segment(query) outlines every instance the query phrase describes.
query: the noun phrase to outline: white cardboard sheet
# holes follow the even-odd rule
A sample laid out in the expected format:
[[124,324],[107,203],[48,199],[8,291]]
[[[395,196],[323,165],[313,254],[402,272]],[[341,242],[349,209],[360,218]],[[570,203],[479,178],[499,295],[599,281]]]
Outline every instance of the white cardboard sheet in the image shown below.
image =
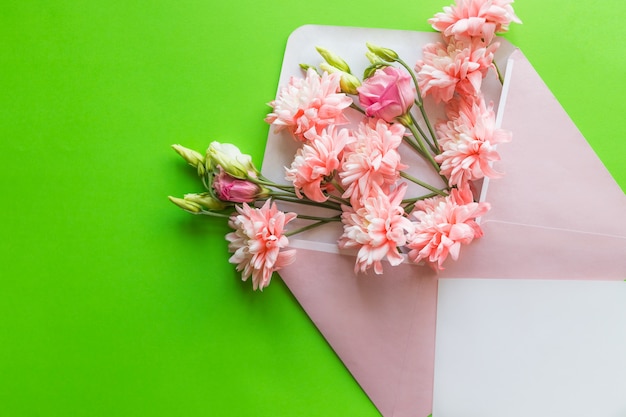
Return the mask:
[[442,279],[439,283],[433,410],[433,417],[626,417],[626,281],[576,281],[473,279]]

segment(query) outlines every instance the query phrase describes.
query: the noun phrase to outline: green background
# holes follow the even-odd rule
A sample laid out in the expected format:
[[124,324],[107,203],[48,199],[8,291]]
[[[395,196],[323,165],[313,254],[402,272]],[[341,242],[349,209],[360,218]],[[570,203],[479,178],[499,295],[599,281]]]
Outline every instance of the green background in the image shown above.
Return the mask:
[[[243,283],[228,262],[224,222],[189,215],[169,203],[166,197],[200,190],[196,176],[169,147],[176,142],[201,151],[213,140],[235,143],[261,164],[268,126],[262,121],[274,96],[288,34],[303,23],[429,30],[426,20],[447,5],[448,1],[368,0],[266,1],[162,0],[140,1],[26,1],[3,1],[0,10],[0,165],[1,169],[0,312],[0,415],[9,416],[377,416],[377,412],[278,277],[263,293],[253,293],[250,282]],[[514,7],[525,24],[513,26],[506,37],[521,47],[621,186],[626,189],[624,109],[626,54],[624,49],[626,4],[621,0],[575,3],[564,0],[518,0]],[[551,163],[544,159],[537,148],[538,163]]]

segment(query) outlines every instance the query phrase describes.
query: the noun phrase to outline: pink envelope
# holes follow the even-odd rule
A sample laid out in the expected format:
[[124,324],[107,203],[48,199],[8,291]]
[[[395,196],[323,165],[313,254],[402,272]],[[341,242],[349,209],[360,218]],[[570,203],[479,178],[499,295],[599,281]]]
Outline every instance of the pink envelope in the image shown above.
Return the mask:
[[[335,243],[342,226],[334,224],[291,238],[291,244],[298,249],[297,261],[280,272],[281,277],[346,366],[382,414],[387,417],[426,417],[432,409],[437,291],[437,278],[493,278],[622,280],[626,278],[626,197],[523,54],[503,38],[496,60],[507,81],[501,89],[495,77],[485,79],[486,95],[498,103],[498,117],[503,128],[513,131],[513,141],[498,148],[503,161],[496,167],[506,173],[504,177],[484,184],[482,197],[492,204],[492,210],[480,220],[485,237],[462,249],[460,260],[446,262],[446,270],[436,275],[427,267],[405,264],[395,267],[385,265],[385,275],[355,275],[353,255],[337,251]],[[365,41],[392,48],[411,66],[420,58],[422,44],[439,40],[439,34],[418,32],[322,26],[303,26],[292,33],[287,45],[279,86],[285,85],[292,75],[300,76],[299,63],[317,65],[322,61],[313,47],[322,46],[347,59],[357,75],[367,66]],[[283,166],[289,166],[298,144],[286,134],[277,134],[270,130],[262,170],[267,177],[284,183]],[[421,161],[411,160],[412,169],[420,170]]]

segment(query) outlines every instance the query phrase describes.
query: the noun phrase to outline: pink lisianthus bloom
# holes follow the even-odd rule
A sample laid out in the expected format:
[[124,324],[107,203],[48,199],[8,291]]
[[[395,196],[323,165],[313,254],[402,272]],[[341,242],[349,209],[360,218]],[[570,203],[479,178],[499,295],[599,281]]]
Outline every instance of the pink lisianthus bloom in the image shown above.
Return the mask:
[[286,168],[286,179],[292,182],[298,197],[302,198],[301,192],[314,202],[325,202],[329,197],[323,192],[335,190],[329,182],[340,167],[343,150],[346,145],[354,140],[347,129],[338,130],[334,125],[318,134],[312,129],[304,135],[309,140],[297,152],[290,168]]
[[236,206],[237,214],[232,214],[228,225],[236,231],[227,234],[225,239],[229,241],[228,249],[233,254],[228,261],[237,265],[236,270],[242,272],[242,280],[246,281],[251,275],[254,290],[258,289],[262,290],[269,285],[272,273],[291,263],[295,260],[295,250],[281,250],[289,245],[288,239],[284,234],[284,229],[287,223],[297,217],[296,213],[285,213],[278,210],[273,202],[267,200],[261,208],[254,208],[245,203],[241,207]]
[[511,140],[511,132],[495,127],[495,114],[493,110],[493,104],[486,106],[483,95],[459,100],[453,100],[447,112],[451,120],[437,125],[437,132],[442,153],[434,157],[441,167],[440,173],[449,179],[449,184],[463,188],[471,181],[475,181],[484,177],[495,178],[501,177],[501,173],[493,169],[491,164],[501,159],[496,149],[496,145]]
[[392,124],[397,118],[406,114],[414,102],[416,95],[411,76],[405,71],[391,66],[388,66],[383,69],[379,69],[370,77],[363,81],[363,84],[357,88],[360,104],[364,106],[366,115],[370,117],[378,117]]
[[320,76],[314,69],[308,68],[305,78],[292,77],[288,85],[281,88],[277,98],[268,104],[274,109],[265,119],[266,122],[276,127],[276,132],[287,128],[297,140],[305,141],[304,134],[312,128],[319,133],[329,125],[341,125],[349,122],[343,111],[352,104],[352,99],[340,91],[341,74],[337,73],[330,74],[325,72]]
[[407,244],[407,234],[413,233],[413,224],[404,214],[404,210],[400,205],[406,191],[406,184],[402,184],[389,195],[381,194],[364,199],[363,204],[357,207],[345,206],[342,215],[344,231],[339,240],[339,248],[358,248],[358,252],[355,267],[355,272],[364,272],[372,266],[376,274],[382,274],[383,269],[381,260],[386,259],[393,266],[400,264],[404,259],[397,248]]
[[480,39],[487,44],[491,42],[495,34],[506,32],[511,22],[522,23],[516,15],[511,4],[514,0],[457,0],[456,5],[445,7],[443,12],[438,13],[428,21],[434,29],[440,32],[445,36],[463,40],[474,38]]
[[372,119],[366,122],[361,123],[353,133],[355,140],[346,146],[340,174],[342,185],[346,188],[343,197],[349,198],[353,205],[359,205],[360,200],[383,193],[388,193],[399,178],[401,170],[405,169],[407,166],[401,163],[401,157],[398,150],[406,130],[404,126],[399,123],[389,124],[380,119]]
[[262,193],[262,188],[250,181],[233,177],[224,171],[220,165],[219,172],[213,179],[212,185],[217,197],[221,200],[235,203],[254,202]]
[[408,237],[407,246],[410,250],[408,256],[413,262],[417,263],[423,260],[435,270],[442,270],[444,262],[449,255],[454,261],[458,259],[462,244],[470,244],[475,238],[479,238],[484,234],[475,219],[485,214],[490,208],[489,203],[484,202],[478,203],[474,202],[472,194],[469,188],[460,189],[453,189],[448,197],[436,197],[417,202],[415,209],[411,214],[417,220],[414,224],[414,233]]
[[493,62],[494,53],[500,44],[496,43],[486,46],[478,41],[464,42],[452,39],[448,45],[438,42],[425,45],[423,49],[423,60],[418,61],[415,67],[419,87],[424,97],[430,94],[436,102],[447,102],[451,100],[456,92],[462,95],[475,95],[479,93],[482,84],[482,80],[487,73],[488,69],[494,67]]

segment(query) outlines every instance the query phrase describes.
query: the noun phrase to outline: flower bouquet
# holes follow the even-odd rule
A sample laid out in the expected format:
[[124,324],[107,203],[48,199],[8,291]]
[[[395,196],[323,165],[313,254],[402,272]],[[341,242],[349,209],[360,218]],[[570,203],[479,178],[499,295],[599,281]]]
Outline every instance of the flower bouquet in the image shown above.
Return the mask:
[[234,144],[211,142],[205,154],[174,144],[174,149],[197,171],[205,190],[169,200],[190,213],[225,218],[233,231],[226,235],[231,258],[243,280],[252,279],[253,290],[268,287],[273,273],[295,261],[298,236],[325,245],[327,250],[354,255],[354,272],[382,274],[384,269],[408,262],[442,270],[448,258],[459,259],[461,248],[483,235],[479,220],[491,207],[481,196],[488,179],[503,175],[492,164],[500,159],[496,146],[511,141],[511,133],[498,127],[496,112],[504,75],[494,60],[499,46],[496,35],[506,31],[511,22],[519,22],[508,0],[461,0],[428,20],[439,33],[428,33],[422,45],[381,45],[369,42],[359,56],[352,49],[339,51],[317,45],[318,62],[300,62],[298,67],[284,61],[283,74],[291,74],[279,90],[264,121],[272,125],[262,173]]

